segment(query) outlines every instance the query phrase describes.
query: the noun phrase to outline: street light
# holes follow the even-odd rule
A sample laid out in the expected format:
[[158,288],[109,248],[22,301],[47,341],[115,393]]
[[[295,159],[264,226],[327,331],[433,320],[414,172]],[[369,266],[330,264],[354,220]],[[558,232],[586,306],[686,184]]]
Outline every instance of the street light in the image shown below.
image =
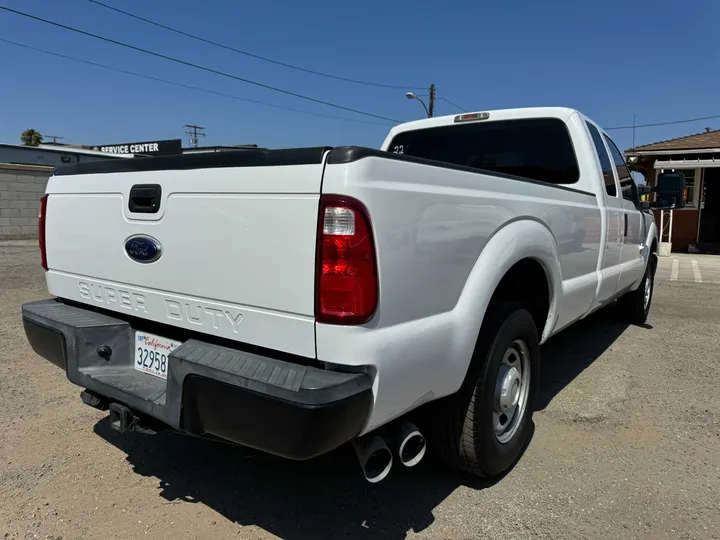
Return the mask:
[[423,101],[422,99],[421,99],[412,92],[408,92],[405,94],[407,98],[411,100],[414,99],[418,100],[423,106],[428,117],[432,117],[426,105]]

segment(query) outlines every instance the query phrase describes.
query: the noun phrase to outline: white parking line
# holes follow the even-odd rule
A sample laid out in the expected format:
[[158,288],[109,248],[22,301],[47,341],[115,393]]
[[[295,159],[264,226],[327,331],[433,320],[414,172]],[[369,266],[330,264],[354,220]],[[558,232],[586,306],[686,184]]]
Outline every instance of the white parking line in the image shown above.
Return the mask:
[[676,281],[678,277],[679,266],[679,262],[677,258],[673,258],[672,261],[672,267],[670,279],[672,281]]
[[692,270],[693,268],[694,281],[697,283],[702,283],[702,278],[698,262],[696,259],[691,260]]

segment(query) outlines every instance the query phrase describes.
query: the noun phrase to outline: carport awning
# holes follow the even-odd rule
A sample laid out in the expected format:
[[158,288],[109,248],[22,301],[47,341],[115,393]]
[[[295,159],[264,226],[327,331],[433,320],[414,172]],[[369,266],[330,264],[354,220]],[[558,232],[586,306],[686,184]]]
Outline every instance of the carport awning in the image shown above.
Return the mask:
[[691,160],[657,160],[654,165],[654,169],[684,169],[707,168],[715,168],[720,167],[720,159],[697,159]]

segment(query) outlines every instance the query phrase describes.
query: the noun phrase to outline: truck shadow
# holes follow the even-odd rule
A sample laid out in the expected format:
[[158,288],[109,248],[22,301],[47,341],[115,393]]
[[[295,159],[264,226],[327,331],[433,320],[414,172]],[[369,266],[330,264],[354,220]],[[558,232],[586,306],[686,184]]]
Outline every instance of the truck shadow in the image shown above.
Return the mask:
[[[543,410],[548,406],[554,397],[558,394],[607,350],[611,348],[620,335],[628,328],[629,324],[623,321],[617,306],[611,306],[600,310],[575,324],[570,328],[549,339],[541,348],[542,357],[540,387],[535,404],[535,410]],[[653,328],[649,324],[643,328]]]
[[434,459],[426,459],[414,468],[407,469],[396,463],[387,479],[376,486],[365,481],[349,444],[327,455],[305,462],[295,462],[236,446],[164,432],[152,437],[132,433],[119,434],[111,430],[106,418],[94,425],[97,434],[127,454],[127,459],[137,474],[159,479],[160,497],[179,504],[202,503],[239,525],[255,525],[281,538],[292,540],[350,538],[405,538],[410,531],[421,532],[434,522],[433,510],[457,488],[464,485],[474,489],[483,489],[493,485],[456,472],[441,465]]
[[[238,525],[255,525],[279,537],[293,540],[335,538],[405,538],[410,531],[421,532],[434,522],[433,510],[461,485],[475,490],[490,488],[492,483],[474,479],[443,466],[431,456],[412,469],[406,469],[396,464],[388,478],[378,485],[369,484],[364,480],[352,450],[348,445],[320,458],[306,462],[295,462],[236,446],[164,432],[152,437],[131,433],[119,434],[111,430],[106,418],[95,424],[95,433],[124,452],[135,473],[159,479],[160,495],[167,501],[181,504],[203,503]],[[613,308],[603,310],[548,341],[542,348],[543,360],[540,390],[535,409],[544,409],[554,397],[611,346],[628,326],[618,321],[617,314]]]

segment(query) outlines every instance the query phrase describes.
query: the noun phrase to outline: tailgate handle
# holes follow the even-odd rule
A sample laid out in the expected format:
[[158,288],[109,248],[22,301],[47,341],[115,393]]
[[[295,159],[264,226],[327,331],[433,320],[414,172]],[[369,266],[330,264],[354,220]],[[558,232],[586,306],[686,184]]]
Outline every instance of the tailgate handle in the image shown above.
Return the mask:
[[130,212],[139,213],[157,213],[159,209],[160,205],[162,189],[160,185],[156,184],[143,184],[133,186],[130,191],[129,206]]

